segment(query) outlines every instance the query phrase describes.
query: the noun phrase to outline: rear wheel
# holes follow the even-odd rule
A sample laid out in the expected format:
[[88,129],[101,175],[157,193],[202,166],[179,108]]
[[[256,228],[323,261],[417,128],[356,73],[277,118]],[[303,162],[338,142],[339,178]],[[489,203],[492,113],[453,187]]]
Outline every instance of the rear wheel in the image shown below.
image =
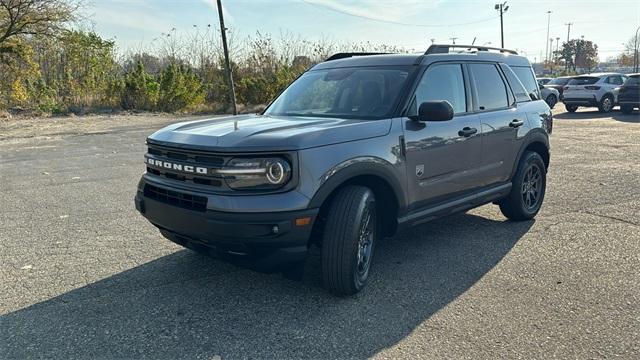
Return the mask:
[[548,105],[550,108],[554,108],[557,102],[557,98],[554,94],[550,94],[545,100]]
[[373,192],[368,188],[361,186],[347,186],[339,191],[331,203],[322,241],[322,251],[321,256],[323,284],[327,290],[338,295],[351,295],[360,291],[367,283],[375,244],[378,234],[376,204]]
[[629,114],[633,112],[633,107],[634,106],[624,105],[620,107],[622,113],[627,114]]
[[569,105],[565,104],[565,107],[568,112],[573,113],[577,111],[578,107],[577,105]]
[[610,95],[605,95],[601,100],[598,107],[600,112],[604,113],[608,113],[609,112],[613,109],[614,105],[614,100],[612,96]]
[[546,168],[542,157],[536,152],[528,151],[523,154],[512,182],[512,186],[510,194],[499,202],[500,209],[504,216],[512,220],[520,221],[529,220],[536,216],[543,202],[546,189]]

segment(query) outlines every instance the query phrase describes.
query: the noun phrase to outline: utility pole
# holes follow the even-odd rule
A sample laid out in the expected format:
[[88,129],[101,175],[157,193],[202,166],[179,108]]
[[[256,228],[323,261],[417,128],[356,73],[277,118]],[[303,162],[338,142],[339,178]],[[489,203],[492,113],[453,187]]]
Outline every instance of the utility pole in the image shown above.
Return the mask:
[[552,12],[551,10],[547,11],[548,17],[548,23],[546,39],[546,44],[545,57],[545,62],[548,62],[549,60],[549,43],[547,39],[549,39],[550,21],[550,16]]
[[[570,23],[565,23],[566,27],[567,25],[567,44],[569,43],[570,39],[570,30],[573,23],[569,22]],[[568,71],[568,62],[566,58],[565,61],[565,72]]]
[[554,56],[554,60],[557,64],[558,61],[558,58],[559,44],[560,37],[556,37],[556,48]]
[[226,32],[227,28],[225,27],[222,7],[221,0],[217,0],[217,6],[219,18],[225,61],[225,67],[229,89],[229,94],[232,106],[233,115],[237,115],[237,111],[235,93],[233,78],[231,70],[230,63],[228,48],[227,43]]
[[638,73],[640,66],[640,61],[639,57],[640,57],[638,45],[638,32],[640,31],[640,27],[638,27],[635,34],[634,43],[634,72]]
[[503,15],[509,8],[508,4],[507,6],[506,4],[506,0],[504,3],[500,4],[495,4],[494,9],[500,12],[500,24],[501,44],[501,48],[504,48],[504,34],[503,19]]
[[455,40],[459,38],[456,37],[452,37],[448,39],[452,40],[452,44],[455,45]]

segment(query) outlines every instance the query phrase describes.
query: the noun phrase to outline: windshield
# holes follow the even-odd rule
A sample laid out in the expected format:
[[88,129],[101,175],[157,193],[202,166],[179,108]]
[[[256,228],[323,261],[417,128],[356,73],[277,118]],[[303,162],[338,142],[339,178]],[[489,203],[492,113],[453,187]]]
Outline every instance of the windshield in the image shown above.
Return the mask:
[[554,78],[556,79],[552,79],[548,84],[549,85],[564,85],[568,83],[570,79],[571,78]]
[[594,84],[601,78],[596,77],[592,77],[585,76],[581,77],[576,77],[572,79],[569,83],[569,85],[589,85]]
[[304,74],[286,89],[272,104],[264,113],[268,115],[289,116],[334,117],[356,119],[380,119],[389,117],[393,110],[400,93],[407,80],[411,67],[394,68],[380,67],[362,67],[360,68],[345,68],[311,71]]

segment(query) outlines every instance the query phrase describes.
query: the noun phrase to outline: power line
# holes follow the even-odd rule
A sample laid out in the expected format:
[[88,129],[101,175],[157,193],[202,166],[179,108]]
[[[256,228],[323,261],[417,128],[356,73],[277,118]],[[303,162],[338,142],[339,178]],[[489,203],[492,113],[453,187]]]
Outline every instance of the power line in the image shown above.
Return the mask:
[[441,24],[433,25],[410,23],[389,20],[379,19],[362,15],[351,13],[337,9],[332,7],[326,6],[305,0],[302,0],[303,3],[319,8],[358,18],[385,23],[405,26],[428,27],[448,27],[468,25],[491,21],[497,18],[496,16],[475,21],[462,23],[448,24],[445,25]]

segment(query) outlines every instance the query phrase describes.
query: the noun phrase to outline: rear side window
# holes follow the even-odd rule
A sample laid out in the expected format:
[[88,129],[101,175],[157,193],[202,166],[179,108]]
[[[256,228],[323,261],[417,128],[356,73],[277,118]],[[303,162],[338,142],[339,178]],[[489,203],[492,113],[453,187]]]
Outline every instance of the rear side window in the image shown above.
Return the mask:
[[530,101],[531,99],[527,91],[524,86],[519,79],[511,69],[510,67],[502,63],[500,66],[501,67],[514,94],[517,102],[523,102]]
[[570,80],[568,84],[569,85],[589,85],[594,84],[599,81],[600,77],[584,76],[578,76],[580,77],[575,77]]
[[535,76],[531,67],[525,66],[511,66],[511,68],[518,77],[527,90],[529,95],[532,100],[536,100],[541,99],[539,91],[539,86],[535,78]]
[[424,74],[416,90],[413,104],[408,115],[413,115],[417,114],[417,109],[422,102],[433,100],[446,100],[451,104],[456,114],[462,113],[466,112],[467,106],[464,80],[461,64],[444,64],[440,65],[433,65],[428,68]]
[[556,78],[547,83],[550,85],[565,85],[569,82],[570,78]]
[[632,77],[629,77],[624,84],[624,85],[629,86],[639,86],[640,84],[640,77],[636,76]]
[[475,87],[477,102],[478,102],[477,107],[480,110],[489,110],[502,109],[508,107],[509,105],[507,90],[498,70],[494,64],[470,64],[469,66]]
[[606,82],[610,84],[617,85],[622,85],[624,82],[622,77],[620,76],[609,76]]

